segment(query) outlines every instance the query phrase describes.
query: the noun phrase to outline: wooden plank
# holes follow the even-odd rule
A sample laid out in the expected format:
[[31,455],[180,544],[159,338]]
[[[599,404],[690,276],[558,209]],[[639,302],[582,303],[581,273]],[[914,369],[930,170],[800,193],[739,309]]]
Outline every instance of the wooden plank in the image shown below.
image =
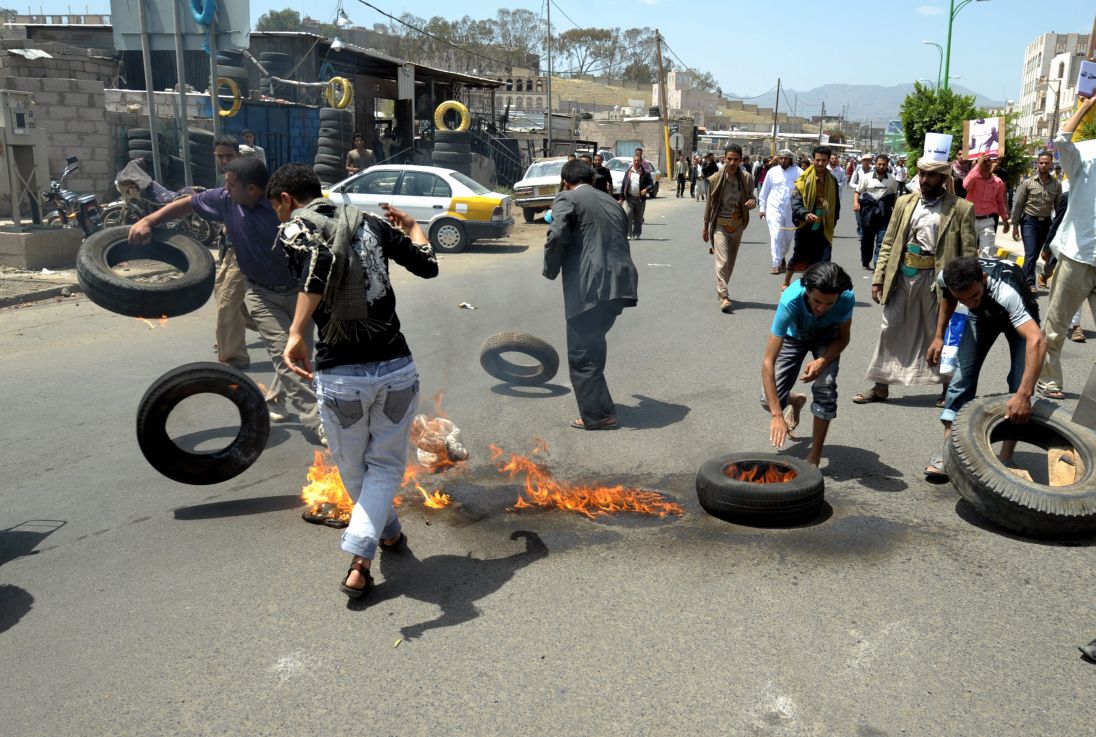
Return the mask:
[[1010,472],[1024,480],[1034,483],[1034,481],[1030,474],[1027,470],[1020,468],[1011,467],[1007,467]]

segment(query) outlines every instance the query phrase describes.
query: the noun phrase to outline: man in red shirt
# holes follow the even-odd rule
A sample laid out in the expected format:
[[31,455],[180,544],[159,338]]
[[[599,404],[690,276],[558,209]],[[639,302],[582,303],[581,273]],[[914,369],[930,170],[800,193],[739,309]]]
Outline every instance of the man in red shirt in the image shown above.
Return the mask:
[[964,179],[963,186],[966,191],[966,199],[975,206],[975,227],[978,234],[979,256],[993,258],[996,254],[995,240],[998,217],[1004,224],[1003,233],[1009,233],[1009,213],[1005,204],[1005,183],[992,172],[992,162],[988,156],[982,156]]

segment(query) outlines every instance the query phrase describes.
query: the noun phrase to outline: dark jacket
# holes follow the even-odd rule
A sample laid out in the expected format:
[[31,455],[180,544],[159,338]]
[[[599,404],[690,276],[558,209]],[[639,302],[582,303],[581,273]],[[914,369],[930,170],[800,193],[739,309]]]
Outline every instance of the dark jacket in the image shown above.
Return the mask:
[[604,166],[594,167],[595,177],[593,185],[595,188],[608,194],[613,195],[613,186],[611,172],[608,168]]
[[565,190],[556,196],[552,204],[553,221],[549,227],[545,249],[543,276],[554,280],[562,271],[565,315],[570,319],[604,302],[619,301],[624,307],[637,305],[638,273],[632,261],[627,237],[628,219],[623,209],[611,197],[589,185],[581,185],[573,190]]
[[[639,187],[642,196],[645,191],[649,196],[651,188],[655,185],[652,175],[644,168],[640,175]],[[629,179],[634,173],[631,167],[624,173],[622,181],[620,193],[618,195],[619,199],[623,201],[627,198],[629,187]]]
[[734,172],[728,173],[726,168],[717,172],[709,177],[710,191],[705,208],[704,221],[704,228],[709,234],[709,240],[714,239],[714,232],[717,222],[717,216],[721,208],[722,189],[726,178],[730,176],[737,176],[739,183],[739,204],[742,217],[742,229],[747,228],[749,221],[749,211],[745,203],[750,200],[754,200],[753,194],[755,186],[752,176],[740,167]]
[[898,197],[897,193],[885,195],[877,201],[872,195],[864,193],[859,196],[859,221],[862,227],[875,228],[883,226],[888,223]]

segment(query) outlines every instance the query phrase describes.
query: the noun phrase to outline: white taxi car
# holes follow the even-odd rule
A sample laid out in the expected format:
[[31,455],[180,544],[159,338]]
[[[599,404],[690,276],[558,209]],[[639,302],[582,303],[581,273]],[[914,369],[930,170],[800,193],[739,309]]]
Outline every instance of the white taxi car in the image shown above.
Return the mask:
[[561,188],[561,171],[568,157],[556,157],[533,162],[522,179],[514,184],[513,188],[515,205],[522,209],[525,222],[532,223],[537,212],[546,211],[551,208],[552,201]]
[[464,174],[453,170],[429,166],[407,165],[376,165],[356,174],[334,185],[324,194],[334,201],[353,205],[373,214],[383,216],[382,202],[413,215],[427,233],[435,251],[443,253],[458,253],[476,240],[504,238],[512,232],[514,224],[511,196],[494,192]]

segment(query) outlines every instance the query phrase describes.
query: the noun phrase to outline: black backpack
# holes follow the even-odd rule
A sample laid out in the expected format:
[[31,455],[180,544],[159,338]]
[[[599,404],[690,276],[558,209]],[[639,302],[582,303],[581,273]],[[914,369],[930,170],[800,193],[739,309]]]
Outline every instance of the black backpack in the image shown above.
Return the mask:
[[1040,321],[1038,301],[1035,294],[1033,294],[1024,277],[1022,267],[1008,260],[978,257],[978,260],[984,272],[989,276],[1012,286],[1021,297],[1025,307],[1036,322]]

